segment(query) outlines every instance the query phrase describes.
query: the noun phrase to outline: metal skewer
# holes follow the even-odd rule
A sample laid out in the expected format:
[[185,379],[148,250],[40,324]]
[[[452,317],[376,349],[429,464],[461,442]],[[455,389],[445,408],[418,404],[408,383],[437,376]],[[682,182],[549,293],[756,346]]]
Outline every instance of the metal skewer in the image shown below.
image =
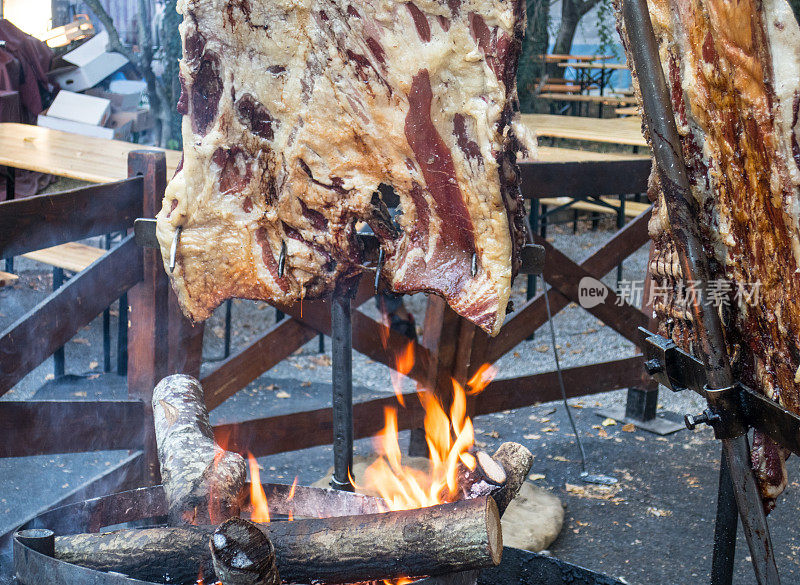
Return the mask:
[[332,321],[332,392],[334,471],[330,484],[333,488],[345,491],[354,491],[354,487],[350,480],[350,476],[353,463],[353,410],[352,387],[352,335],[351,294],[336,292],[332,297],[331,315]]
[[[708,381],[707,396],[710,409],[723,420],[714,426],[717,438],[721,439],[736,502],[749,548],[757,582],[761,585],[776,585],[780,583],[765,514],[750,463],[747,429],[735,416],[736,408],[730,402],[735,381],[731,371],[719,315],[702,305],[709,279],[708,261],[697,233],[697,225],[690,204],[690,189],[668,88],[665,80],[646,0],[624,0],[622,10],[629,41],[629,48],[642,93],[644,119],[648,129],[660,179],[672,237],[677,249],[684,278],[700,283],[700,292],[693,300],[691,308],[694,319],[698,352],[704,361]],[[731,572],[720,567],[721,557],[733,560],[732,543],[715,551],[711,582],[715,585],[730,583]],[[730,513],[730,503],[720,498],[717,519],[725,524],[716,532],[736,532],[736,515]],[[726,480],[724,467],[721,471],[721,481]]]

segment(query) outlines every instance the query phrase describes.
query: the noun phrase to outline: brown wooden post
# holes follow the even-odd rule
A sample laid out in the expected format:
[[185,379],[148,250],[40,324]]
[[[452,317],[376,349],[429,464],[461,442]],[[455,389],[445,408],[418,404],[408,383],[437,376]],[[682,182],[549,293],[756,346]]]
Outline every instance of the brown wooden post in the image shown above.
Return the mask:
[[[160,476],[156,450],[151,403],[153,388],[166,375],[181,372],[197,376],[199,372],[203,327],[193,327],[181,313],[165,272],[160,252],[156,249],[143,248],[143,280],[128,292],[129,307],[128,390],[130,397],[142,400],[145,406],[144,461],[144,484],[159,484]],[[128,176],[143,176],[143,217],[153,218],[160,208],[167,181],[165,156],[163,152],[142,150],[128,153]]]

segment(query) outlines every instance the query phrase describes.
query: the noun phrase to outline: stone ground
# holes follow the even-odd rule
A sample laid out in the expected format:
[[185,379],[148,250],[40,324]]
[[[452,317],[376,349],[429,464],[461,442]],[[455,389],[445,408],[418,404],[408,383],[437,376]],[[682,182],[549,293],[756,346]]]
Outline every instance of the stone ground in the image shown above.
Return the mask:
[[[491,450],[506,440],[524,442],[536,456],[530,480],[561,498],[566,510],[564,529],[548,551],[561,559],[621,578],[632,584],[674,584],[707,579],[711,556],[719,448],[709,430],[683,431],[665,438],[616,425],[602,426],[595,409],[624,404],[624,390],[572,400],[569,405],[587,453],[589,471],[617,476],[619,483],[611,489],[581,484],[579,453],[562,404],[552,403],[475,418],[477,445]],[[211,413],[215,424],[327,406],[330,400],[330,353],[319,354],[317,339],[268,372]],[[48,504],[124,457],[123,452],[103,452],[0,459],[0,533],[7,531],[32,511]],[[125,381],[113,373],[102,375],[101,325],[98,318],[66,345],[68,379],[53,381],[51,359],[35,370],[0,400],[109,398],[126,396]],[[573,304],[554,318],[562,367],[623,357],[634,354],[633,346]],[[796,459],[789,460],[790,484],[770,519],[779,567],[786,583],[800,577],[800,562],[797,524],[800,495]],[[47,296],[52,282],[48,271],[32,262],[18,259],[19,284],[0,290],[0,331]],[[324,475],[332,461],[330,447],[319,447],[300,452],[260,458],[263,481],[312,483]],[[497,364],[504,378],[554,369],[554,360],[548,331],[542,328],[533,340],[524,342]],[[233,349],[245,347],[274,322],[274,311],[261,303],[235,301],[233,315]],[[388,369],[358,354],[354,360],[354,395],[356,401],[385,395],[390,387]],[[605,224],[597,231],[550,228],[553,243],[572,258],[583,259],[611,235]],[[208,322],[204,347],[206,371],[222,353],[222,310]],[[702,411],[701,401],[695,395],[676,395],[663,391],[659,410],[678,414]],[[743,540],[739,538],[735,584],[755,583]],[[641,279],[644,273],[646,250],[641,250],[625,263],[624,279]],[[418,294],[407,302],[421,324],[425,298]],[[366,455],[372,450],[369,439],[356,442],[356,453]],[[524,283],[521,279],[514,288],[518,304],[524,299]],[[376,315],[372,301],[363,308]],[[112,316],[112,331],[116,331],[116,310]],[[407,433],[401,433],[401,445],[407,441]]]

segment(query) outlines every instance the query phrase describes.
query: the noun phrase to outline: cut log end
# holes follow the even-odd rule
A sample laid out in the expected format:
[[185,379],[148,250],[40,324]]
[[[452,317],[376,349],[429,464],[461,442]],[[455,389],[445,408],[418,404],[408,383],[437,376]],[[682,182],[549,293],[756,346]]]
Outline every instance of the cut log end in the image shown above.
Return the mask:
[[275,560],[275,550],[269,538],[255,524],[240,518],[231,518],[217,528],[211,536],[209,544],[216,577],[224,585],[280,585],[280,579]]
[[485,479],[492,484],[500,486],[506,482],[507,478],[506,473],[502,466],[484,451],[479,451],[474,454],[478,464]]
[[495,500],[502,516],[508,506],[518,493],[522,486],[533,463],[533,454],[521,444],[513,442],[506,442],[499,447],[492,458],[505,471],[506,479],[502,488],[492,495]]
[[486,522],[488,539],[488,545],[492,562],[496,566],[500,564],[502,558],[503,540],[499,509],[493,498],[486,498]]

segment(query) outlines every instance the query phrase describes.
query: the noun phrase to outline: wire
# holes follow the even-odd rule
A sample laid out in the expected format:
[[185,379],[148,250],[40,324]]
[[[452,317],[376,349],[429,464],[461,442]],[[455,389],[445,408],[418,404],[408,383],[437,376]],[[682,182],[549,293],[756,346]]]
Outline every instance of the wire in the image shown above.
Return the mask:
[[586,463],[586,456],[585,451],[567,401],[567,397],[556,343],[555,329],[553,323],[549,299],[549,289],[545,289],[543,293],[545,300],[546,307],[551,340],[557,373],[558,380],[565,410],[576,439],[576,442],[580,451],[581,459],[581,468],[583,477],[588,474]]

